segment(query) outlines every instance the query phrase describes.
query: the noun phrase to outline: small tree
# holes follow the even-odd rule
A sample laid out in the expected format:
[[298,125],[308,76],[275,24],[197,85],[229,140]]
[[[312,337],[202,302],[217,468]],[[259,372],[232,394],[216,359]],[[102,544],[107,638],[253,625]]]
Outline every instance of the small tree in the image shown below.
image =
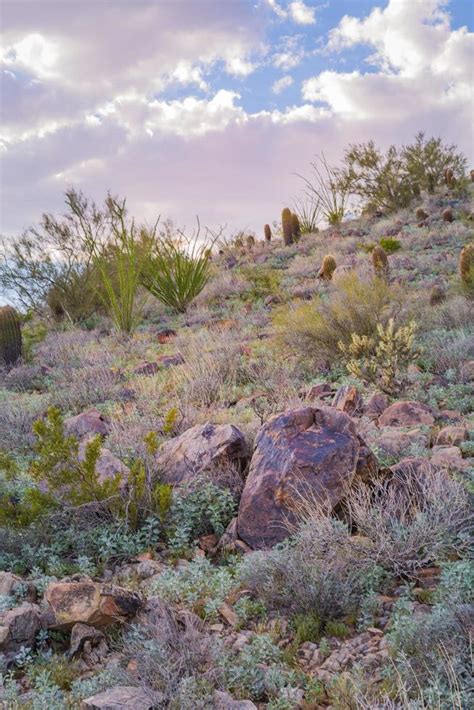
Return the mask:
[[412,184],[417,185],[420,190],[426,190],[429,194],[433,194],[436,188],[442,183],[445,170],[450,168],[456,177],[464,177],[467,163],[466,159],[461,153],[457,152],[457,147],[453,144],[449,145],[443,144],[441,138],[431,138],[426,141],[424,132],[419,132],[411,145],[405,146],[402,150],[402,158],[406,165],[406,170]]

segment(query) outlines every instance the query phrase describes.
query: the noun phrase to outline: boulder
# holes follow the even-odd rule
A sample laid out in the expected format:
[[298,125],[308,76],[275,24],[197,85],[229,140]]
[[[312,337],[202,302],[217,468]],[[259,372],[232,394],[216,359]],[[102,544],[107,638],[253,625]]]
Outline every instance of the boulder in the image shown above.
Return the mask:
[[462,470],[469,467],[469,461],[462,458],[461,450],[456,446],[434,446],[432,450],[431,463],[438,468],[444,468],[454,470]]
[[4,654],[8,660],[13,657],[22,647],[31,648],[35,645],[35,636],[42,626],[40,610],[37,605],[25,602],[19,606],[8,611],[0,613],[0,655]]
[[350,415],[361,414],[363,402],[362,397],[356,387],[352,385],[342,385],[337,391],[332,402],[333,407]]
[[[99,456],[97,460],[95,469],[98,474],[98,479],[100,483],[119,474],[121,475],[124,485],[130,472],[129,468],[108,449],[102,447]],[[80,443],[78,455],[80,461],[84,461],[86,452],[87,440]]]
[[236,700],[228,693],[224,691],[220,691],[216,690],[213,697],[215,710],[257,710],[257,706],[250,700]]
[[377,392],[372,394],[365,404],[363,410],[363,414],[368,417],[372,419],[376,419],[387,409],[388,405],[388,397],[382,393]]
[[305,407],[291,410],[273,417],[263,425],[257,435],[249,472],[240,501],[237,523],[237,531],[240,538],[254,549],[269,547],[283,540],[288,534],[289,526],[296,521],[295,506],[301,497],[314,497],[332,509],[342,500],[347,490],[356,477],[360,454],[364,450],[359,472],[367,474],[373,465],[373,457],[364,443],[357,434],[355,426],[349,416],[330,407]]
[[447,426],[440,430],[436,438],[436,445],[441,446],[458,446],[464,441],[468,440],[469,436],[467,428],[463,426],[459,426],[451,425],[452,426]]
[[160,707],[156,703],[155,694],[133,686],[117,686],[117,687],[104,691],[84,700],[83,705],[84,710],[151,710],[155,707]]
[[323,382],[311,385],[307,390],[305,394],[307,400],[312,401],[319,399],[324,399],[332,396],[333,392],[330,382]]
[[82,653],[86,646],[95,647],[105,644],[106,645],[104,634],[98,629],[83,623],[76,623],[71,630],[70,646],[68,654],[70,659]]
[[110,421],[105,417],[95,408],[90,409],[75,416],[67,418],[64,422],[64,430],[67,435],[72,435],[80,439],[96,435],[107,436],[111,430]]
[[71,628],[78,623],[82,623],[97,627],[103,627],[116,622],[122,622],[134,616],[142,606],[142,598],[137,594],[121,587],[85,580],[87,581],[61,581],[51,583],[46,590],[45,599],[49,606],[49,612],[48,627],[55,629],[66,630]]
[[422,425],[426,425],[430,426],[434,424],[435,419],[430,408],[426,405],[416,401],[400,401],[393,404],[386,409],[378,419],[379,426],[392,426],[409,427]]
[[462,381],[466,383],[474,381],[474,360],[469,360],[471,361],[466,361],[461,365],[460,370],[460,377]]
[[0,571],[0,596],[14,596],[17,594],[23,597],[26,601],[35,602],[37,597],[37,591],[35,587],[31,582],[24,580],[20,577],[9,572],[4,571]]
[[162,445],[157,457],[157,466],[164,482],[174,485],[182,484],[191,482],[202,472],[215,464],[223,463],[227,461],[240,467],[246,459],[247,449],[245,437],[241,430],[233,425],[216,425],[207,423],[189,429],[179,436],[172,439]]
[[419,429],[415,429],[405,432],[395,427],[384,429],[377,438],[377,445],[385,452],[393,456],[399,457],[403,455],[405,451],[413,445],[420,447],[428,447],[428,436]]

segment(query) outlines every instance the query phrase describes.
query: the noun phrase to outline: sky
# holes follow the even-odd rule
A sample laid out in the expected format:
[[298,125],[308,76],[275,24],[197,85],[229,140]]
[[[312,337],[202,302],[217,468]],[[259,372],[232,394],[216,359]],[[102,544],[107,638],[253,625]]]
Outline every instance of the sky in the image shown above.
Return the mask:
[[186,0],[0,0],[1,116],[0,233],[13,236],[38,221],[43,212],[62,213],[65,189],[73,185],[100,202],[107,192],[126,197],[132,213],[142,220],[170,217],[181,227],[192,227],[197,213],[203,225],[252,230],[261,235],[264,223],[277,219],[282,208],[303,194],[299,174],[308,174],[311,158],[322,150],[330,161],[339,161],[347,144],[373,139],[382,147],[409,142],[419,129],[459,145],[474,168],[474,33],[474,3],[469,0]]

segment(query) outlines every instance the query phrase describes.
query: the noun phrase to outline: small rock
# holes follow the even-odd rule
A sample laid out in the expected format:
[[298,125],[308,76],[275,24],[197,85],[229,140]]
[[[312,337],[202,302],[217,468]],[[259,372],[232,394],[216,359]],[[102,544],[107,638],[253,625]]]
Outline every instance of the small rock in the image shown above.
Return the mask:
[[385,394],[376,392],[369,399],[364,406],[363,412],[367,417],[371,418],[377,418],[387,409],[388,405],[388,398]]
[[438,434],[436,438],[436,445],[445,446],[458,446],[469,438],[467,427],[451,425],[443,428]]
[[101,641],[105,641],[105,636],[101,631],[93,627],[83,623],[76,623],[71,630],[70,645],[68,654],[70,658],[81,653],[86,642],[88,642],[93,646],[97,646]]
[[310,401],[314,401],[316,399],[323,399],[332,396],[333,391],[331,385],[327,382],[313,384],[309,387],[305,394],[306,399]]
[[64,422],[64,430],[67,435],[72,435],[80,439],[86,436],[97,435],[106,436],[111,432],[110,421],[95,408],[90,409],[75,416],[67,418]]
[[26,602],[19,606],[10,610],[0,614],[0,654],[5,654],[7,659],[19,651],[21,647],[32,648],[35,643],[35,638],[42,625],[40,610],[37,605]]
[[386,409],[379,418],[378,422],[380,427],[389,426],[395,426],[406,427],[424,425],[432,426],[435,420],[431,410],[427,405],[414,401],[400,401],[393,404]]
[[221,616],[226,620],[228,624],[234,627],[238,626],[239,620],[238,616],[230,606],[225,601],[219,608],[218,610]]
[[350,415],[354,415],[361,412],[363,403],[362,397],[356,387],[352,385],[344,385],[337,390],[331,405],[336,409],[344,412]]
[[151,376],[157,373],[160,368],[157,362],[144,362],[139,365],[133,370],[133,374],[140,376]]
[[83,701],[83,706],[84,710],[152,710],[153,707],[157,707],[157,698],[153,692],[147,693],[144,689],[128,686],[117,686],[117,687],[107,690],[88,698]]
[[460,368],[460,377],[463,383],[470,382],[474,381],[474,359],[469,361],[465,361]]
[[179,365],[185,363],[183,356],[179,353],[172,355],[164,355],[159,357],[158,362],[159,366],[164,367],[162,368],[167,368]]
[[435,446],[432,450],[431,463],[437,467],[457,470],[461,470],[469,465],[469,462],[464,460],[462,457],[461,450],[455,446]]
[[236,700],[227,692],[215,690],[213,699],[215,710],[257,710],[257,706],[250,700]]

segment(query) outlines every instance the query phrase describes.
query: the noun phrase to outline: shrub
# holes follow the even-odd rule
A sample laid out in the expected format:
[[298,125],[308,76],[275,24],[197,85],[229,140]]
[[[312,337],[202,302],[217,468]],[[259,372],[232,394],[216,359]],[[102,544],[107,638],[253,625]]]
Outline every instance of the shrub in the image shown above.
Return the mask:
[[396,252],[401,249],[401,242],[395,238],[387,237],[379,240],[379,245],[387,254],[391,254]]
[[308,198],[315,209],[320,210],[330,226],[338,226],[343,220],[345,214],[350,193],[350,185],[346,176],[339,169],[329,165],[324,154],[320,154],[311,164],[311,174],[309,178],[299,175],[304,182]]
[[268,268],[261,266],[254,266],[242,269],[242,274],[247,281],[251,284],[251,288],[243,297],[249,300],[255,300],[260,298],[264,298],[269,295],[279,294],[281,280],[281,275],[274,269]]
[[307,200],[307,201],[302,200],[297,203],[294,211],[298,217],[301,234],[313,234],[319,231],[320,206],[319,202]]
[[402,155],[410,181],[417,186],[420,191],[425,190],[431,195],[441,183],[448,168],[451,173],[451,180],[455,172],[460,178],[464,175],[467,162],[465,157],[457,151],[457,147],[453,145],[443,144],[441,138],[431,138],[427,140],[423,132],[419,132],[415,137],[414,143],[403,148]]
[[371,338],[353,334],[349,345],[345,345],[341,340],[339,347],[345,358],[347,370],[356,377],[367,382],[376,383],[385,392],[392,394],[402,389],[407,369],[419,353],[414,347],[415,324],[412,320],[408,325],[396,329],[394,319],[390,318],[385,328],[381,323],[377,325],[376,335]]
[[453,555],[465,552],[469,543],[469,530],[472,523],[469,496],[461,482],[448,476],[445,471],[434,469],[425,473],[421,470],[414,469],[395,475],[386,481],[377,481],[371,485],[361,484],[350,490],[347,503],[351,518],[359,533],[369,539],[372,543],[368,551],[372,560],[384,568],[396,574],[408,577],[421,568],[449,558]]
[[354,273],[339,278],[328,298],[296,306],[291,306],[279,312],[276,317],[280,338],[302,360],[312,364],[341,361],[342,355],[339,342],[349,346],[354,333],[360,336],[373,337],[376,333],[378,324],[386,324],[391,316],[397,312],[398,320],[403,318],[401,292],[395,287],[391,287],[381,279],[375,278],[369,281],[363,281]]
[[185,312],[190,304],[203,289],[211,277],[209,253],[209,244],[205,241],[199,242],[200,229],[198,224],[197,232],[188,239],[182,232],[178,238],[167,236],[162,236],[155,246],[154,252],[145,267],[142,274],[142,282],[148,291],[160,301],[175,311],[181,313]]

